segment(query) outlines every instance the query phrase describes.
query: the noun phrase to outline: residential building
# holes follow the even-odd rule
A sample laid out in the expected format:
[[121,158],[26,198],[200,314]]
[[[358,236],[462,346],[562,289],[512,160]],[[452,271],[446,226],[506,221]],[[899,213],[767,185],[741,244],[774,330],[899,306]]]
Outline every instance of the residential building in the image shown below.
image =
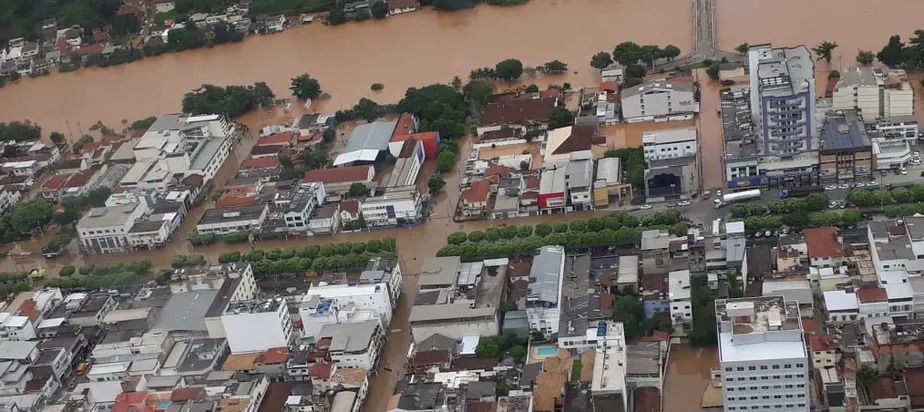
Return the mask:
[[459,201],[459,206],[461,210],[461,214],[463,218],[485,218],[491,198],[491,189],[492,181],[485,179],[472,182],[468,187],[461,191]]
[[364,271],[360,274],[359,284],[372,284],[383,283],[387,285],[392,304],[395,308],[402,291],[402,272],[400,263],[397,259],[374,257],[368,261]]
[[856,294],[848,292],[844,290],[835,290],[833,291],[827,291],[823,292],[823,300],[828,322],[836,324],[854,322],[859,318],[859,303]]
[[545,146],[544,163],[568,161],[574,152],[591,152],[593,158],[597,159],[601,158],[607,149],[606,138],[598,133],[598,126],[594,124],[589,125],[581,124],[554,129],[547,132]]
[[320,340],[320,331],[325,325],[354,322],[372,319],[377,320],[384,328],[389,325],[395,306],[392,302],[388,286],[382,282],[374,284],[348,285],[322,285],[311,287],[303,297],[298,309],[302,322],[302,337]]
[[565,263],[565,249],[560,246],[543,246],[536,251],[530,271],[526,303],[526,311],[531,331],[539,332],[548,337],[555,335],[559,332],[560,310],[559,299],[561,295]]
[[906,166],[912,160],[912,151],[908,141],[899,139],[872,139],[872,153],[875,163],[873,166],[876,170],[896,170]]
[[484,106],[481,118],[482,127],[489,126],[520,126],[543,129],[547,122],[549,116],[553,110],[557,101],[557,97],[543,97],[537,93],[527,93],[517,97],[490,102]]
[[692,325],[693,319],[690,272],[689,270],[683,270],[679,271],[673,271],[668,274],[668,296],[670,300],[670,312],[673,325],[688,326]]
[[0,341],[25,341],[35,339],[37,336],[35,327],[29,317],[25,316],[18,316],[5,312],[0,314]]
[[786,302],[781,296],[715,300],[719,338],[719,369],[721,374],[723,403],[725,410],[737,411],[761,408],[778,411],[807,411],[811,409],[809,361],[798,306],[795,302]]
[[699,166],[697,134],[697,129],[693,127],[644,132],[643,137],[643,146],[644,154],[648,167],[645,172],[646,194],[648,201],[661,201],[680,198],[690,198],[695,193],[699,191]]
[[791,156],[811,149],[811,139],[815,129],[815,88],[813,59],[807,47],[803,45],[790,48],[774,48],[768,44],[751,46],[748,53],[751,90],[750,97],[751,118],[756,125],[761,137],[761,155]]
[[628,386],[626,377],[629,366],[628,352],[623,324],[620,322],[600,321],[596,329],[596,342],[590,391],[592,395],[594,404],[601,409],[610,410],[621,410],[628,411],[628,399],[630,395],[627,391]]
[[839,237],[837,228],[831,227],[824,227],[820,228],[811,228],[805,229],[804,234],[805,241],[809,263],[813,267],[837,267],[841,266],[845,253],[844,247]]
[[628,122],[654,121],[656,119],[681,120],[689,119],[698,111],[698,104],[694,98],[694,86],[690,83],[659,80],[651,80],[632,87],[624,88],[621,95],[621,105],[623,119]]
[[906,116],[914,116],[914,92],[911,86],[907,73],[901,69],[890,69],[882,75],[883,79],[882,100],[882,117],[886,119],[894,119]]
[[239,206],[216,208],[206,210],[196,227],[197,232],[204,233],[226,234],[241,231],[254,231],[260,229],[268,214],[268,206],[264,204],[247,206]]
[[386,188],[382,195],[366,198],[361,206],[361,213],[368,227],[410,226],[417,223],[422,219],[421,210],[421,195],[417,186],[409,186]]
[[591,152],[587,151],[572,152],[569,160],[565,167],[566,177],[566,186],[568,193],[568,199],[574,211],[586,211],[594,209],[593,194],[593,176],[594,162],[591,157]]
[[286,306],[281,298],[273,299],[230,302],[221,318],[221,322],[232,353],[262,352],[275,347],[288,347],[293,339],[293,326]]
[[[274,199],[274,203],[278,209],[282,209],[286,227],[290,233],[303,233],[309,230],[310,222],[315,214],[316,208],[323,204],[326,197],[325,186],[317,182],[300,184],[292,193],[280,194],[278,192]],[[325,233],[330,233],[333,229],[328,225]],[[330,213],[327,218],[332,216],[335,213]],[[323,226],[318,228],[323,231]]]
[[230,153],[234,137],[237,132],[235,124],[221,115],[200,115],[170,114],[159,117],[140,138],[133,148],[136,165],[122,180],[122,187],[133,187],[146,181],[150,185],[165,183],[170,177],[178,174],[184,177],[199,175],[206,181],[211,181]]
[[339,231],[341,222],[341,218],[339,204],[335,203],[322,206],[315,209],[308,223],[307,232],[315,235],[326,234],[331,234]]
[[385,330],[382,324],[374,319],[361,322],[351,323],[328,324],[322,327],[319,334],[321,340],[329,340],[328,352],[332,361],[342,368],[360,368],[371,370],[376,363],[377,359],[385,338]]
[[871,67],[854,67],[842,71],[833,94],[833,109],[857,111],[868,121],[873,121],[881,116],[881,80],[878,75],[878,71]]
[[388,16],[390,16],[412,12],[418,10],[420,5],[418,0],[391,0],[387,2],[389,10]]
[[849,110],[835,113],[829,113],[820,133],[819,160],[819,173],[823,182],[842,183],[866,182],[870,179],[874,168],[873,148],[862,121],[855,111]]
[[329,194],[343,194],[347,193],[352,185],[357,183],[362,184],[371,189],[374,185],[373,179],[375,175],[374,167],[370,165],[355,166],[321,169],[310,170],[305,173],[303,180],[306,183],[312,183],[316,182],[324,184],[325,192]]
[[309,136],[315,133],[322,132],[336,125],[336,121],[334,115],[324,115],[316,113],[311,114],[304,114],[298,118],[291,127],[299,130],[301,136]]
[[368,164],[375,162],[388,148],[388,144],[397,125],[398,121],[375,121],[375,122],[364,124],[354,128],[344,148],[341,153],[333,162],[333,166],[346,166]]

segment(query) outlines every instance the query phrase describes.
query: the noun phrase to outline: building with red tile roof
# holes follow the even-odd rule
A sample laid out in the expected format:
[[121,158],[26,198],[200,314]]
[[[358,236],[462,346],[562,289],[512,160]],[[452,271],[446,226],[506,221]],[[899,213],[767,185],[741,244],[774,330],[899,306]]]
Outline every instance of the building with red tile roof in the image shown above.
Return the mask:
[[205,388],[201,386],[192,386],[190,387],[178,388],[173,390],[170,395],[170,400],[173,402],[187,402],[191,400],[200,399],[204,398],[205,394]]
[[407,134],[397,134],[393,136],[389,144],[389,151],[393,156],[398,157],[403,146],[402,142],[412,139],[414,139],[422,142],[426,158],[434,158],[438,155],[440,142],[440,137],[438,132],[435,131],[431,132],[423,132]]
[[469,187],[462,191],[460,195],[460,200],[463,216],[470,217],[483,217],[483,214],[487,208],[490,199],[491,187],[491,180],[480,180],[471,183]]
[[618,92],[619,88],[619,84],[615,81],[605,81],[600,84],[599,87],[600,90],[605,92],[614,93]]
[[820,267],[824,267],[839,266],[840,262],[844,255],[844,248],[838,236],[838,230],[833,227],[822,227],[820,228],[809,228],[804,230],[804,235],[807,251],[811,266]]
[[633,412],[661,412],[661,395],[659,389],[652,387],[641,387],[635,389],[633,393]]
[[257,358],[256,363],[265,365],[278,364],[285,363],[288,358],[288,348],[282,347],[276,348],[271,348]]
[[412,113],[402,113],[399,117],[392,133],[392,137],[391,141],[394,141],[395,137],[402,135],[406,135],[416,133],[418,124],[416,119]]
[[296,141],[300,133],[293,131],[276,133],[258,139],[255,146],[266,146],[283,145],[292,146]]
[[538,98],[513,99],[515,100],[492,103],[487,104],[483,110],[481,122],[483,126],[524,125],[546,123],[550,114],[554,109],[557,98],[553,97],[542,97]]
[[280,167],[279,157],[270,157],[254,158],[250,157],[241,162],[240,169],[272,169]]
[[370,165],[354,166],[310,170],[305,173],[303,181],[307,183],[314,182],[324,183],[327,194],[338,193],[343,193],[347,192],[353,183],[361,183],[366,185],[370,185],[375,175],[374,167]]
[[878,302],[883,302],[888,300],[888,296],[886,288],[874,287],[864,287],[859,289],[858,289],[856,293],[858,301],[862,304],[863,303]]
[[908,394],[910,399],[911,408],[924,408],[924,368],[914,368],[912,369],[905,369],[904,376]]
[[253,205],[257,203],[257,199],[253,197],[235,196],[227,196],[219,199],[216,203],[215,207],[233,207],[248,206]]

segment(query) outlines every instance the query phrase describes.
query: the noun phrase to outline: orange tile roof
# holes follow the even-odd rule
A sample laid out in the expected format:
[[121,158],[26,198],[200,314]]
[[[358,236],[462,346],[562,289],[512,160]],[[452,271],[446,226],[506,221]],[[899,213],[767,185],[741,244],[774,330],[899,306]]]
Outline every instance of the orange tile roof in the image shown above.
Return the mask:
[[861,303],[886,301],[888,297],[886,289],[877,287],[863,287],[856,291],[858,299]]
[[360,206],[359,201],[354,199],[348,199],[350,200],[345,200],[340,203],[340,207],[341,211],[345,211],[352,214],[355,214],[359,212]]
[[372,166],[365,165],[363,166],[356,166],[321,169],[312,170],[305,172],[304,181],[309,182],[334,183],[359,182],[364,182],[368,180],[369,170]]
[[43,189],[48,190],[56,191],[62,189],[74,173],[67,173],[65,174],[59,174],[54,176],[48,180],[43,184]]
[[323,362],[316,362],[309,367],[309,375],[314,378],[325,380],[330,378],[333,366],[329,363]]
[[808,258],[840,257],[843,256],[843,247],[837,237],[837,229],[833,227],[822,227],[820,228],[809,228],[804,230],[804,238],[807,246]]
[[836,347],[833,336],[829,335],[815,335],[810,337],[810,346],[813,351],[830,351],[835,349]]
[[242,161],[240,168],[243,169],[266,169],[278,167],[280,165],[278,157],[263,157],[261,158],[248,158]]
[[392,138],[393,142],[396,136],[409,134],[413,125],[414,119],[413,114],[409,113],[402,113],[398,119],[394,130],[392,134]]
[[257,203],[256,199],[252,197],[228,196],[219,199],[216,203],[216,207],[231,207],[248,206],[253,205]]
[[278,364],[286,362],[288,359],[288,348],[282,347],[277,348],[271,348],[269,349],[257,359],[257,363],[268,364]]
[[223,365],[223,370],[230,371],[237,371],[250,370],[254,368],[257,357],[261,355],[261,353],[244,353],[240,354],[232,354],[227,357]]
[[272,145],[289,144],[297,137],[298,133],[293,131],[278,133],[263,137],[259,138],[256,144],[257,146]]
[[467,189],[463,190],[460,196],[464,203],[470,204],[477,203],[487,202],[490,192],[491,182],[488,180],[481,180],[472,183]]

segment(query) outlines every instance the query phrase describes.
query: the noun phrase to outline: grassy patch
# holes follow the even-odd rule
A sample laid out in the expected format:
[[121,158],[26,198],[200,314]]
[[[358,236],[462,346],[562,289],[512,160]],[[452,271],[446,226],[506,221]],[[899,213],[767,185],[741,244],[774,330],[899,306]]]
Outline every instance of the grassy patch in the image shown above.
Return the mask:
[[577,381],[581,379],[582,365],[580,359],[574,359],[573,362],[571,374],[571,380],[573,381]]

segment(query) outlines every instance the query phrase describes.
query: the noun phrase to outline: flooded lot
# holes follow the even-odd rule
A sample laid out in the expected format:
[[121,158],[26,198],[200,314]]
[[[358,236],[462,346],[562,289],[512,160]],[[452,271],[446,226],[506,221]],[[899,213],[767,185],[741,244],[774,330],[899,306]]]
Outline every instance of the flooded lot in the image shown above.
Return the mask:
[[699,406],[705,389],[710,381],[710,370],[716,357],[716,348],[704,348],[694,347],[687,344],[672,344],[669,356],[663,391],[663,412],[694,412],[700,410]]

